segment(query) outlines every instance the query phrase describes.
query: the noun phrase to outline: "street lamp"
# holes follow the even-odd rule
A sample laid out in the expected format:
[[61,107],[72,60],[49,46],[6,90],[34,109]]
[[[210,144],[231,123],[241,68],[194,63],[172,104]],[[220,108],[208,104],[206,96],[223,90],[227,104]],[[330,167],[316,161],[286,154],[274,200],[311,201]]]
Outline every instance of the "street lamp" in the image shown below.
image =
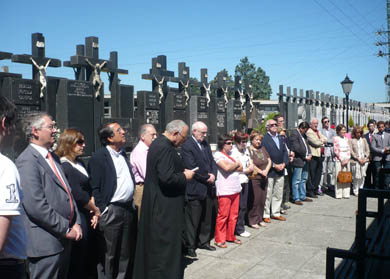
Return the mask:
[[353,81],[350,80],[347,74],[345,78],[341,83],[343,91],[346,96],[346,102],[347,110],[346,115],[347,121],[346,119],[347,125],[347,133],[349,129],[349,120],[348,116],[349,104],[349,95],[352,89]]

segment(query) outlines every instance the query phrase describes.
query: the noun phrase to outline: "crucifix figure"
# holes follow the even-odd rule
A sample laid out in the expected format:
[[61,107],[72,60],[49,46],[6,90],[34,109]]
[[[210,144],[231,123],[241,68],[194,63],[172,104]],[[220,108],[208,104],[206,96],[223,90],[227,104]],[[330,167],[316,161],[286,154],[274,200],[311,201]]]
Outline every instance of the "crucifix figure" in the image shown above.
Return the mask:
[[189,81],[189,79],[185,85],[180,79],[180,82],[184,89],[184,94],[186,98],[185,102],[185,106],[189,105],[188,104],[188,102],[190,98],[189,94],[188,93]]
[[203,82],[203,86],[205,90],[205,96],[207,100],[207,107],[209,107],[209,104],[211,100],[210,98],[211,84],[208,84],[207,88],[206,86]]
[[240,97],[241,107],[243,110],[245,102],[245,97],[243,93],[243,90],[237,89],[237,93],[238,92]]
[[253,102],[253,94],[251,91],[249,95],[248,93],[249,98],[250,110],[250,112],[252,112],[254,107]]
[[163,96],[163,88],[162,86],[164,82],[165,78],[166,77],[162,77],[161,81],[158,80],[154,74],[154,78],[158,85],[159,100],[159,104],[161,104]]
[[107,62],[108,61],[104,61],[102,64],[96,63],[94,66],[86,57],[85,61],[93,68],[94,72],[92,83],[96,91],[95,92],[95,98],[98,98],[100,95],[100,90],[103,84],[102,79],[101,81],[100,74],[102,69],[105,65]]
[[228,97],[228,87],[224,88],[222,86],[222,90],[224,94],[225,108],[227,108],[228,100],[229,102]]
[[47,87],[46,70],[48,66],[50,63],[51,59],[48,60],[45,66],[41,65],[38,65],[35,60],[31,57],[30,58],[30,59],[35,67],[38,69],[39,73],[39,80],[41,84],[40,93],[40,98],[42,98],[44,97],[43,90]]

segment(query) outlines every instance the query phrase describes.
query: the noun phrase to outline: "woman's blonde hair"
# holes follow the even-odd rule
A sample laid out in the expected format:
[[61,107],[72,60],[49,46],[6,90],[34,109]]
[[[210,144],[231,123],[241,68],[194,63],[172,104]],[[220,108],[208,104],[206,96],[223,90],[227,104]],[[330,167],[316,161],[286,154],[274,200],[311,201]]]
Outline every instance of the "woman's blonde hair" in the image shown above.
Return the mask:
[[72,161],[76,158],[76,153],[74,152],[74,148],[78,141],[84,139],[84,135],[83,134],[79,129],[75,128],[69,128],[64,130],[62,134],[60,136],[58,142],[58,146],[55,152],[57,156],[61,157],[65,157]]

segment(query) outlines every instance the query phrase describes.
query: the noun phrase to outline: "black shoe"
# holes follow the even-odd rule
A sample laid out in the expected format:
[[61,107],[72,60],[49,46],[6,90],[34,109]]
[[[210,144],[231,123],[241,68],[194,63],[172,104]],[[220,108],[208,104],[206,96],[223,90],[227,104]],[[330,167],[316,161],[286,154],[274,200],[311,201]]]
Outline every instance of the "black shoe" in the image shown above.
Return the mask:
[[283,204],[282,207],[283,210],[287,210],[291,208],[289,205]]
[[306,196],[312,198],[318,198],[318,196],[312,192],[308,192],[307,194],[306,192]]
[[196,255],[195,249],[189,248],[187,250],[186,256],[190,258],[197,258],[197,253]]
[[321,191],[320,193],[319,191],[315,193],[315,195],[320,196],[324,196],[324,193]]
[[197,248],[206,250],[211,251],[215,251],[216,249],[217,248],[209,244],[205,244],[205,245],[200,246]]

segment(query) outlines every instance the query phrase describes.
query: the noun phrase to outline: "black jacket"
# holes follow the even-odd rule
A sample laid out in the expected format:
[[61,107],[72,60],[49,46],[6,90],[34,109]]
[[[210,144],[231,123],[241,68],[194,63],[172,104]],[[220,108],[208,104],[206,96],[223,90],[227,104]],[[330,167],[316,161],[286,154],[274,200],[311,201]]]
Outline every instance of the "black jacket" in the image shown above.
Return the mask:
[[[278,134],[280,149],[276,146],[276,144],[272,138],[269,134],[270,133],[266,133],[264,137],[262,142],[262,146],[266,149],[270,156],[271,160],[273,164],[278,164],[285,163],[286,168],[289,162],[287,150],[280,136]],[[283,170],[279,172],[275,170],[272,166],[269,172],[268,177],[272,177],[283,176],[284,174],[284,170]]]
[[196,142],[192,136],[189,136],[184,144],[182,145],[181,152],[185,168],[189,169],[200,168],[195,173],[194,178],[187,182],[186,195],[189,200],[200,199],[198,200],[203,200],[209,192],[211,194],[212,186],[206,182],[209,177],[208,173],[212,173],[216,178],[217,174],[217,164],[216,164],[211,151],[210,145],[205,140],[201,143],[203,150],[201,150]]
[[306,160],[306,149],[304,143],[302,139],[303,138],[306,144],[308,150],[308,154],[311,154],[311,151],[307,141],[305,135],[301,136],[299,131],[298,130],[294,130],[291,132],[290,139],[292,151],[294,151],[295,155],[294,159],[291,165],[294,167],[304,167],[304,164]]
[[[116,190],[117,184],[117,179],[115,167],[113,161],[109,152],[106,147],[102,147],[93,154],[89,162],[88,167],[88,172],[90,176],[90,184],[92,192],[92,195],[95,199],[95,203],[102,213],[111,200]],[[124,157],[129,169],[134,185],[135,187],[135,181],[133,173],[130,165],[129,160],[124,152],[122,150],[122,156]]]

